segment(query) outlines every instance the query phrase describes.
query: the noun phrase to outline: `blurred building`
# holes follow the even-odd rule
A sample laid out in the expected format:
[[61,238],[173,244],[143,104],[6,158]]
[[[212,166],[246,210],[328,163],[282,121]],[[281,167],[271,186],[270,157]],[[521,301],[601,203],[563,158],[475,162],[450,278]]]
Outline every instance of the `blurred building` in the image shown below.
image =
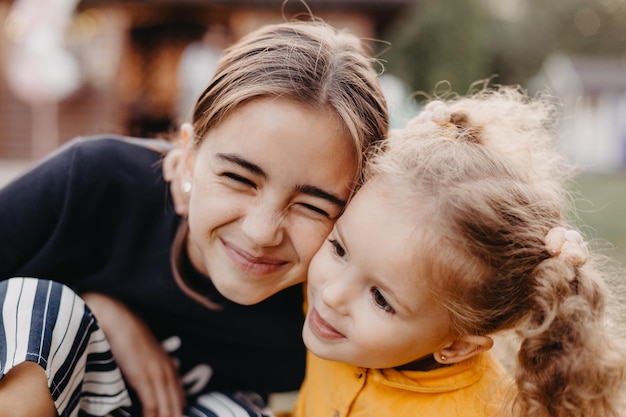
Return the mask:
[[[142,0],[131,1],[111,0],[76,0],[74,10],[64,34],[64,47],[79,64],[80,72],[79,86],[70,94],[55,102],[45,101],[28,102],[20,98],[5,77],[0,77],[0,159],[38,159],[62,143],[78,135],[101,133],[115,133],[137,136],[155,136],[174,129],[182,117],[177,111],[180,86],[177,77],[180,59],[186,47],[202,38],[211,27],[218,27],[227,32],[231,42],[263,24],[282,21],[306,10],[301,1],[291,0],[284,5],[282,0]],[[399,14],[416,0],[307,0],[306,3],[315,15],[336,26],[347,28],[362,37],[375,39]],[[0,65],[5,76],[11,63],[11,50],[19,50],[19,41],[7,19],[16,1],[0,0],[0,20],[3,24],[3,35],[0,39]],[[26,70],[52,71],[59,66],[43,57],[40,62],[25,64]],[[68,76],[66,69],[56,76]]]
[[532,81],[533,88],[539,90],[547,89],[562,100],[563,112],[560,124],[561,145],[565,154],[585,171],[608,172],[626,169],[626,59],[620,58],[572,56],[560,54],[552,54],[544,62],[540,72]]

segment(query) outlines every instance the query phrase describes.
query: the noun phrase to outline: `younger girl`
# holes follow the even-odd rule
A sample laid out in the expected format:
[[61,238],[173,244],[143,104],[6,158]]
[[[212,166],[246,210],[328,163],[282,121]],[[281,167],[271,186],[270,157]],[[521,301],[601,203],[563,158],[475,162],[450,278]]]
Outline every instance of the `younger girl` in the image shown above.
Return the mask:
[[[568,167],[553,149],[552,106],[544,99],[530,99],[516,89],[504,88],[449,102],[434,101],[402,131],[393,133],[385,150],[371,161],[365,186],[358,192],[311,263],[308,278],[308,311],[302,335],[309,350],[306,379],[297,406],[297,417],[332,416],[490,416],[495,415],[541,417],[587,416],[604,417],[624,414],[618,398],[625,374],[626,356],[607,329],[605,285],[580,234],[572,229],[564,217],[562,182]],[[492,335],[514,329],[521,338],[514,384],[510,384],[505,371],[488,351],[493,345]]]
[[[191,125],[184,130],[189,139],[181,172],[186,199],[176,212],[161,172],[163,151],[144,140],[105,136],[73,141],[0,191],[0,381],[0,416],[180,416],[186,402],[188,415],[205,415],[204,408],[228,408],[230,399],[208,395],[212,391],[252,391],[267,399],[272,393],[298,390],[304,374],[305,349],[301,341],[303,283],[311,259],[331,229],[360,178],[367,147],[385,136],[387,128],[386,106],[373,67],[358,38],[319,22],[288,22],[262,27],[230,47],[219,62],[216,75],[198,99]],[[98,319],[98,324],[91,313],[69,288],[85,296]],[[121,308],[102,307],[102,296],[118,301]],[[54,281],[14,278],[35,277]]]

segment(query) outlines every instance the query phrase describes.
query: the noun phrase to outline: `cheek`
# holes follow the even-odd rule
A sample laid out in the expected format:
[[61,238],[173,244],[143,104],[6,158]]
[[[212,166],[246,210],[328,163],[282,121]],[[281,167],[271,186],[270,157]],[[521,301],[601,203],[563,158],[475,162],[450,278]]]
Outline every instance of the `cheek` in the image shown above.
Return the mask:
[[197,187],[192,190],[192,194],[189,201],[188,214],[188,219],[190,228],[196,227],[197,228],[208,229],[233,221],[239,217],[242,211],[242,207],[250,203],[224,193],[218,193],[215,189],[207,188]]
[[375,367],[384,367],[397,366],[410,361],[416,358],[415,353],[416,347],[420,344],[419,339],[411,338],[397,338],[408,330],[402,326],[395,326],[387,320],[383,320],[365,306],[361,311],[354,313],[360,316],[353,329],[353,343],[359,347],[363,357],[370,361],[376,358],[377,363],[369,363]]
[[298,252],[301,262],[308,264],[319,249],[332,229],[332,224],[309,223],[311,224],[302,224],[301,227],[293,227],[290,234],[295,247]]
[[334,269],[336,264],[333,260],[328,247],[324,244],[313,257],[309,266],[307,284],[309,288],[318,291],[324,287],[325,283],[330,277],[339,276],[339,272]]

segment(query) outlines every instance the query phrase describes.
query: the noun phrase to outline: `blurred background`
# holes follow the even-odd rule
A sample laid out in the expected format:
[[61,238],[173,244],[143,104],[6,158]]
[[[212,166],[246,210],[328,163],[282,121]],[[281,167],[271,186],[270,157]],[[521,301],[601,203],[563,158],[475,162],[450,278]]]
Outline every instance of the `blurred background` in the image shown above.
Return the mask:
[[[577,206],[585,234],[605,253],[626,267],[626,0],[306,0],[313,14],[336,26],[346,28],[365,39],[386,68],[380,79],[387,93],[394,125],[400,125],[420,107],[411,97],[414,91],[432,93],[441,79],[449,82],[438,87],[465,94],[476,80],[492,78],[494,83],[518,84],[531,91],[548,90],[564,103],[560,128],[562,149],[581,169],[572,191],[578,195]],[[78,135],[109,133],[146,137],[170,135],[189,116],[193,102],[211,76],[221,49],[262,24],[278,22],[307,10],[299,0],[199,0],[0,0],[0,185],[65,142]]]

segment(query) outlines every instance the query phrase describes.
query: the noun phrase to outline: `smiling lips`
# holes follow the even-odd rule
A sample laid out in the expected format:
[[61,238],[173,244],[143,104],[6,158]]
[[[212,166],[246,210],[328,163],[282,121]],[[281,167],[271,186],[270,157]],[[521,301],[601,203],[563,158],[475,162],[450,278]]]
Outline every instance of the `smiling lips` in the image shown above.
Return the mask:
[[251,275],[264,276],[276,272],[289,263],[281,259],[266,257],[256,257],[222,240],[223,247],[224,247],[229,258],[238,268]]
[[308,321],[310,327],[314,334],[321,338],[326,339],[341,339],[345,337],[344,335],[339,332],[321,317],[314,307],[309,314]]

